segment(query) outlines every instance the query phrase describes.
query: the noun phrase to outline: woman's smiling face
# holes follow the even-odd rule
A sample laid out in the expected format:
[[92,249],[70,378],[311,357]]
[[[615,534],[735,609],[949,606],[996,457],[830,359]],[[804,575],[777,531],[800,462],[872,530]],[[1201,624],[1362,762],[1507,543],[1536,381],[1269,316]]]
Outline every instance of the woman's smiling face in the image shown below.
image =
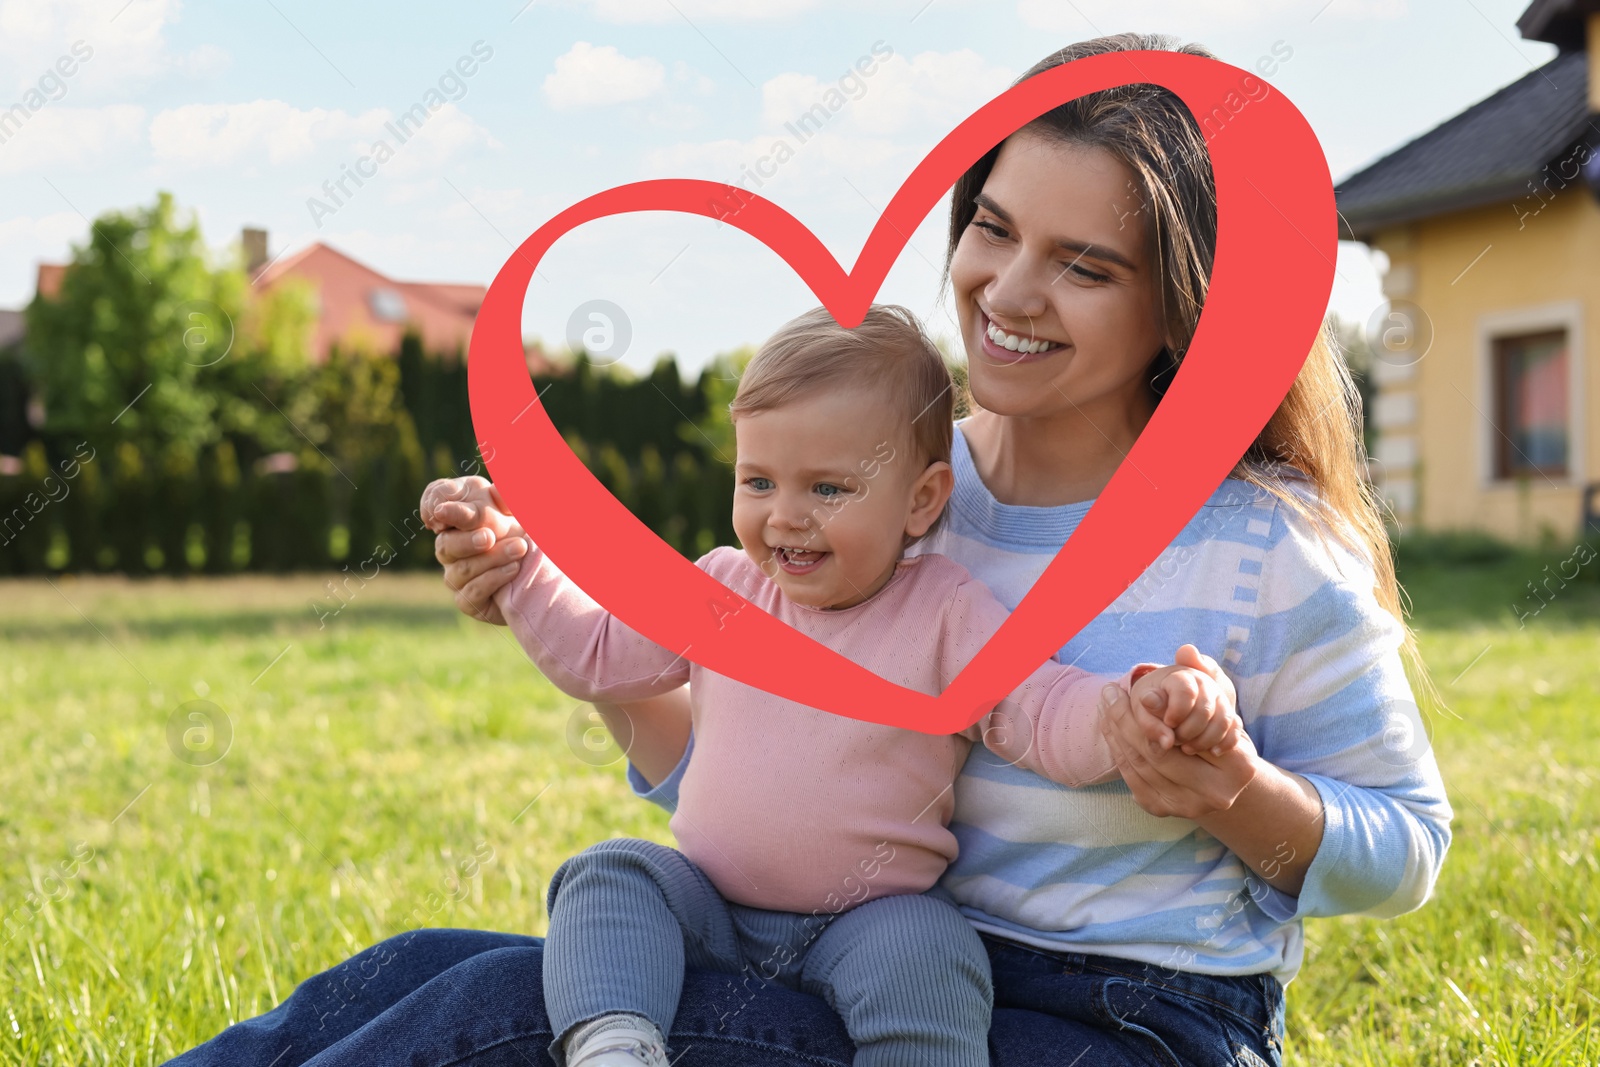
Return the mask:
[[1147,217],[1131,169],[1104,149],[1061,143],[1024,128],[1006,139],[977,199],[977,213],[960,237],[949,268],[968,361],[971,391],[978,406],[1001,415],[1045,418],[1074,411],[1097,422],[1141,428],[1154,406],[1147,384],[1151,363],[1164,344],[1157,289],[1147,249]]

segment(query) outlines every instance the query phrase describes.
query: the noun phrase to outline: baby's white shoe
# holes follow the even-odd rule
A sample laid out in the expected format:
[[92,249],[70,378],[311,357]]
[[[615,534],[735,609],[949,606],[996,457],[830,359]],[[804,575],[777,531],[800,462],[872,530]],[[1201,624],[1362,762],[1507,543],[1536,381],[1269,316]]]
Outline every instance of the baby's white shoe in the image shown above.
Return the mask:
[[567,1041],[567,1067],[670,1067],[660,1030],[648,1019],[639,1015],[619,1013],[598,1018],[577,1029]]

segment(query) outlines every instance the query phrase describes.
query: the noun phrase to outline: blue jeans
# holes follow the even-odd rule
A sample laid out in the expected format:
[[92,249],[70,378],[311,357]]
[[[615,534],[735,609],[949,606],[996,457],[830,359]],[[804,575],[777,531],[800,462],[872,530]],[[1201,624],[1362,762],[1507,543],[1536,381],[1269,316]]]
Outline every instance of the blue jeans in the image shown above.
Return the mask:
[[[746,906],[726,901],[703,871],[676,849],[648,841],[624,838],[602,841],[565,862],[551,879],[548,907],[551,919],[544,954],[544,998],[557,1043],[549,1049],[552,1058],[563,1062],[559,1042],[577,1024],[616,1011],[649,1017],[665,1035],[672,1028],[687,967],[726,972],[725,1016],[736,1020],[756,988],[769,983],[821,997],[842,1020],[856,1051],[853,1067],[987,1067],[992,995],[987,954],[976,932],[950,900],[934,893],[884,896],[841,912],[792,913]],[[669,1058],[684,1050],[677,1042],[669,1042]]]
[[[170,1063],[190,1067],[553,1067],[546,1050],[554,1037],[543,1007],[541,938],[461,929],[420,929],[396,935],[301,983],[284,1002],[262,1016],[236,1024]],[[996,993],[989,1047],[993,1067],[1122,1067],[1183,1064],[1187,1067],[1280,1067],[1284,1024],[1282,987],[1269,975],[1218,977],[1183,973],[1109,957],[1042,953],[985,935]],[[674,1067],[848,1067],[854,1052],[841,1022],[822,1000],[769,983],[753,990],[743,1009],[725,1021],[727,975],[690,969],[668,1041],[685,1051]]]

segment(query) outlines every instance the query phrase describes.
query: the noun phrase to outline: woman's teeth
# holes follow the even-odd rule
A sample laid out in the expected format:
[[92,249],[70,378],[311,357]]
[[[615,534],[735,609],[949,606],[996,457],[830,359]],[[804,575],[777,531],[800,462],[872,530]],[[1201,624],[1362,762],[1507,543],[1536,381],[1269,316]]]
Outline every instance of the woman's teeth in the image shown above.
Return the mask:
[[991,322],[986,331],[987,337],[998,346],[1025,354],[1033,354],[1061,347],[1061,343],[1041,340],[1030,340],[1007,332]]

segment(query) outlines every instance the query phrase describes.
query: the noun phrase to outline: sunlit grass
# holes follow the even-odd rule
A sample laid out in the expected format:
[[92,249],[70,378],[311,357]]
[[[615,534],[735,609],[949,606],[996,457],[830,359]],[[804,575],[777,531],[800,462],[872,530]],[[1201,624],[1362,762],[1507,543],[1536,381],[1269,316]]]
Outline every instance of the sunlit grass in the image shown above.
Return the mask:
[[[458,617],[435,575],[380,574],[335,615],[322,578],[173,581],[63,580],[0,584],[0,717],[7,757],[0,765],[0,965],[0,1061],[9,1064],[156,1064],[240,1019],[267,1011],[304,978],[387,936],[423,924],[542,933],[544,885],[561,860],[597,838],[625,833],[669,842],[664,814],[628,796],[619,762],[602,767],[584,744],[582,709],[546,685],[505,634]],[[1515,558],[1472,573],[1422,571],[1408,577],[1421,614],[1424,651],[1451,709],[1433,716],[1434,740],[1458,814],[1455,843],[1434,902],[1393,922],[1340,918],[1309,923],[1306,968],[1289,989],[1291,1061],[1302,1064],[1593,1063],[1600,1055],[1593,1027],[1600,888],[1596,856],[1600,775],[1600,583],[1572,587],[1520,631],[1511,605],[1537,569]],[[191,712],[232,727],[226,755]]]
[[1302,1064],[1469,1064],[1586,1065],[1600,1062],[1597,992],[1600,988],[1600,860],[1600,584],[1595,575],[1552,593],[1551,602],[1522,628],[1527,581],[1540,578],[1545,559],[1516,558],[1476,568],[1414,566],[1404,575],[1416,608],[1422,651],[1448,708],[1430,715],[1433,739],[1455,811],[1454,840],[1434,898],[1423,909],[1390,921],[1344,918],[1310,922],[1305,968],[1289,990],[1289,1051]]

